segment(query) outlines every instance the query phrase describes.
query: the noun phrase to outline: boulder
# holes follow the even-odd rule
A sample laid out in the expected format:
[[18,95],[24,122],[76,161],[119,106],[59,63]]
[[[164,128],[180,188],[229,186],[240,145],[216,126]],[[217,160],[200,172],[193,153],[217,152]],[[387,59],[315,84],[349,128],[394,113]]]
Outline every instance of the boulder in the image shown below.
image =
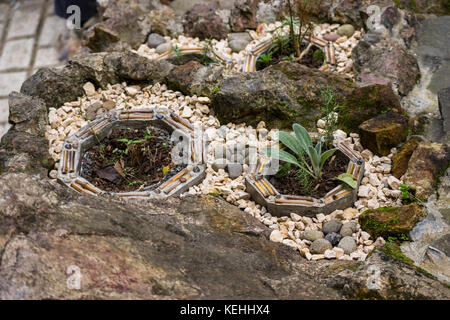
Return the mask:
[[359,126],[361,139],[361,142],[364,147],[369,149],[376,154],[384,156],[389,154],[391,148],[396,146],[404,141],[408,135],[408,119],[392,111],[380,115],[364,122]]
[[326,250],[330,250],[332,249],[332,245],[328,240],[321,238],[322,239],[318,239],[313,242],[310,248],[312,254],[323,254]]
[[424,212],[422,207],[414,203],[399,207],[381,207],[377,209],[373,209],[367,210],[360,215],[358,219],[361,229],[367,232],[375,239],[381,237],[388,239],[388,237],[394,237],[398,239],[405,240],[409,238],[409,233],[420,220],[424,218]]
[[183,34],[182,16],[176,14],[176,12],[170,7],[166,5],[163,5],[154,10],[151,10],[148,14],[149,19],[151,22],[152,32],[154,32],[164,36],[169,36],[173,38],[177,38],[178,36]]
[[[261,0],[241,0],[235,2],[230,15],[230,20],[231,30],[235,32],[240,32],[244,31],[248,29],[256,29],[258,25],[257,16],[258,11]],[[261,13],[259,16],[261,20]],[[276,9],[274,7],[272,10]]]
[[151,28],[151,21],[149,17],[139,6],[138,0],[114,0],[109,2],[103,14],[100,18],[100,22],[94,25],[87,30],[85,36],[85,44],[91,51],[96,52],[108,51],[126,49],[136,49],[146,40]]
[[28,133],[39,136],[44,136],[45,132],[45,127],[48,123],[46,104],[40,99],[36,97],[32,97],[16,92],[12,92],[9,96],[9,122],[14,124],[14,130]]
[[449,146],[437,143],[421,142],[414,151],[409,161],[407,170],[403,177],[403,181],[413,190],[415,190],[415,196],[421,200],[425,200],[434,192],[434,188],[436,188],[439,177],[444,174],[446,169],[449,165],[450,159],[450,150]]
[[384,112],[391,110],[401,113],[402,109],[398,98],[391,88],[385,85],[374,84],[359,88],[355,88],[351,94],[346,97],[342,104],[346,107],[339,109],[339,126],[349,133],[354,132],[358,132],[360,124]]
[[420,143],[420,139],[413,137],[404,144],[402,146],[398,151],[392,158],[392,173],[396,178],[400,179],[404,174],[407,170],[409,161],[414,151]]
[[443,121],[443,130],[446,134],[447,137],[450,137],[450,86],[449,88],[445,88],[438,91],[439,110]]
[[322,103],[320,97],[321,88],[328,86],[334,86],[338,100],[351,93],[353,89],[347,80],[340,76],[311,69],[300,64],[288,62],[282,62],[255,73],[236,73],[227,75],[216,85],[218,90],[212,95],[212,101],[211,105],[220,121],[224,123],[232,122],[237,123],[245,122],[249,125],[256,127],[260,121],[264,121],[269,128],[290,128],[295,121],[310,129],[313,129],[316,122],[320,115],[320,107]]
[[373,44],[362,39],[353,50],[352,57],[354,64],[354,68],[360,80],[366,75],[371,75],[391,82],[401,96],[405,96],[411,91],[420,78],[420,71],[415,57],[409,53],[399,44],[390,40],[382,40]]
[[225,21],[224,21],[222,16],[217,13],[220,8],[219,4],[215,2],[203,3],[196,4],[185,14],[183,27],[186,34],[194,38],[197,37],[202,40],[208,38],[221,39],[225,39],[230,29],[229,24]]

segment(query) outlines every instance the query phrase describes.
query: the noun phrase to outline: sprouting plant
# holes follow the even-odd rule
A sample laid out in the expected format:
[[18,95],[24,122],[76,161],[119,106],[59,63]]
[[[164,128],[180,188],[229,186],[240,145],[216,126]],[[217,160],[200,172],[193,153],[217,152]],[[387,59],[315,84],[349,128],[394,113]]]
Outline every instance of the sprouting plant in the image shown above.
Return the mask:
[[146,129],[144,134],[144,138],[145,140],[149,140],[154,137],[152,136],[154,135],[152,135],[150,130],[147,128]]
[[400,184],[400,188],[401,194],[402,204],[405,205],[413,203],[420,203],[420,200],[415,197],[412,193],[409,188],[406,184]]
[[[315,146],[313,144],[310,135],[304,127],[298,124],[294,124],[293,129],[295,137],[286,132],[280,131],[279,134],[279,138],[282,143],[294,153],[294,155],[286,151],[275,148],[266,148],[265,150],[268,156],[270,156],[275,159],[290,163],[295,165],[308,174],[314,181],[318,181],[322,174],[323,167],[327,159],[332,156],[337,149],[335,148],[322,152],[322,141],[317,142]],[[309,165],[305,157],[308,157],[310,163]]]
[[342,182],[349,187],[356,190],[357,182],[351,173],[344,173],[342,174],[341,174],[337,177],[333,179],[338,180]]
[[124,138],[122,139],[121,139],[116,140],[120,142],[124,142],[128,145],[135,144],[143,143],[145,141],[139,140],[132,140]]
[[331,145],[333,138],[333,133],[336,131],[338,122],[338,112],[342,107],[337,103],[334,91],[330,87],[326,87],[321,89],[322,108],[321,113],[325,122],[325,129],[324,127],[325,132],[324,136],[325,142],[327,146]]
[[128,186],[132,186],[138,184],[143,184],[143,182],[139,180],[135,180],[130,182],[129,181]]
[[293,54],[291,54],[291,55],[283,57],[284,62],[285,61],[289,61],[292,62],[294,58]]
[[261,54],[258,59],[258,60],[263,63],[267,65],[268,63],[269,65],[271,58],[272,60],[272,52],[267,52],[269,53]]
[[211,91],[212,95],[213,94],[217,93],[220,89],[219,85],[216,85]]

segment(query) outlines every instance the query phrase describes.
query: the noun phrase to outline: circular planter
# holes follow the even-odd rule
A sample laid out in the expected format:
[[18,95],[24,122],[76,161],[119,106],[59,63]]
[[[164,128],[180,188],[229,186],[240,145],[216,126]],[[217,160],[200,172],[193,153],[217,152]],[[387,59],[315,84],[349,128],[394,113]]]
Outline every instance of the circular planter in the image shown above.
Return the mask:
[[[98,195],[108,193],[122,197],[157,198],[165,198],[178,195],[186,191],[203,180],[206,174],[206,141],[203,136],[195,137],[193,126],[186,120],[176,115],[166,108],[145,108],[129,110],[113,110],[103,114],[71,136],[65,139],[57,176],[59,181],[77,192]],[[177,153],[181,154],[179,161],[184,167],[181,171],[151,191],[121,192],[107,192],[98,188],[81,176],[81,159],[84,153],[110,134],[113,128],[119,127],[130,128],[142,128],[149,124],[165,129],[172,133],[172,137],[176,136],[179,142],[175,146]]]
[[304,216],[314,217],[318,213],[328,214],[336,210],[351,207],[356,200],[359,186],[364,174],[364,160],[356,155],[347,145],[342,142],[337,142],[335,145],[349,160],[346,172],[352,174],[357,182],[357,186],[354,190],[348,188],[342,184],[330,191],[323,198],[317,198],[299,195],[297,196],[281,194],[269,181],[268,169],[271,164],[271,159],[266,156],[261,154],[257,154],[249,169],[245,178],[247,190],[251,195],[254,201],[261,205],[266,207],[271,214],[277,216],[285,216],[294,213]]

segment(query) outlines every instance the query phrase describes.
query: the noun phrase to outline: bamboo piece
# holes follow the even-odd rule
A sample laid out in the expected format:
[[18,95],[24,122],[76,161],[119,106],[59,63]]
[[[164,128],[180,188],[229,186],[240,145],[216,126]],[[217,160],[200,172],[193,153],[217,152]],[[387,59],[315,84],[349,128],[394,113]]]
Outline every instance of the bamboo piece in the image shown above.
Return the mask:
[[115,194],[120,197],[147,197],[151,194],[149,193],[128,193],[126,194],[120,193]]
[[84,190],[81,186],[74,182],[70,185],[70,186],[76,190],[77,191],[81,193],[85,192],[84,191]]
[[357,179],[361,170],[361,168],[362,166],[357,165],[355,171],[353,175],[354,178]]
[[275,195],[275,192],[271,187],[268,181],[264,178],[260,180],[265,187],[269,192],[271,195]]
[[76,183],[82,187],[82,188],[92,192],[96,194],[100,194],[101,192],[101,191],[89,183],[90,182],[85,183],[81,181],[77,180],[75,180],[75,184]]
[[153,119],[153,114],[147,115],[149,114],[142,114],[144,115],[136,114],[124,114],[119,116],[119,120],[137,120],[141,119],[144,120],[148,120]]
[[325,52],[326,62],[329,63],[330,63],[331,59],[330,54],[330,50],[328,46],[325,46]]
[[308,206],[312,206],[312,204],[311,202],[307,202],[299,200],[295,200],[281,199],[275,199],[275,203],[284,204],[295,204]]
[[330,41],[329,45],[330,49],[330,61],[332,65],[335,65],[336,63],[335,54],[335,50],[333,45]]
[[181,124],[189,129],[189,130],[194,131],[194,127],[187,122],[181,117],[180,117],[172,112],[171,116],[173,120]]
[[181,181],[177,180],[179,181],[174,182],[176,183],[172,183],[172,185],[168,188],[165,190],[164,191],[165,194],[167,194],[171,192],[173,190],[180,185],[181,185]]
[[287,199],[292,200],[300,200],[310,202],[312,202],[313,204],[314,200],[310,197],[306,197],[290,195],[285,195],[287,196],[283,196]]
[[258,190],[262,193],[263,193],[264,197],[267,197],[269,194],[267,190],[265,190],[265,188],[257,181],[254,182],[254,183]]
[[262,174],[262,172],[265,166],[266,162],[265,159],[261,164],[258,171],[258,174]]
[[189,170],[188,172],[188,168],[185,168],[176,175],[169,180],[167,181],[158,188],[161,189],[161,190],[167,187],[167,186],[181,178],[183,175],[191,171]]

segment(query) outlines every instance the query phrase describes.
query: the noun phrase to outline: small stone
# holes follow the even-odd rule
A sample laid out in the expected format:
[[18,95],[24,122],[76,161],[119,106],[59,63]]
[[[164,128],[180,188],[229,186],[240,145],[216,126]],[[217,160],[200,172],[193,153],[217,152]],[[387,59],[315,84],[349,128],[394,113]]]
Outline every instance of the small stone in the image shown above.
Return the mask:
[[326,250],[324,253],[324,257],[327,259],[336,259],[337,255],[335,251],[331,250]]
[[157,54],[162,54],[168,51],[172,50],[172,45],[169,43],[163,43],[159,45],[158,45],[155,50]]
[[186,106],[187,107],[184,107],[181,115],[183,118],[187,118],[187,119],[191,117],[192,117],[193,113],[192,109]]
[[88,82],[83,85],[83,89],[85,92],[86,96],[89,96],[87,97],[94,95],[96,93],[95,86],[90,82]]
[[325,234],[332,233],[338,233],[340,230],[342,226],[342,222],[338,220],[332,220],[323,224],[322,230]]
[[222,158],[218,158],[220,159],[215,159],[212,165],[213,170],[217,172],[220,170],[218,169],[225,169],[227,165],[227,160]]
[[367,198],[369,197],[370,187],[369,185],[361,185],[359,188],[358,192],[358,196],[360,197]]
[[309,249],[305,247],[305,248],[300,249],[300,252],[301,256],[306,257],[306,254],[311,252],[309,250]]
[[346,254],[350,254],[351,253],[357,249],[357,246],[355,240],[350,236],[344,236],[346,237],[342,238],[338,245],[339,248],[343,249]]
[[329,241],[333,246],[337,245],[342,238],[342,236],[340,234],[333,232],[329,233],[325,236],[325,239]]
[[300,215],[294,213],[290,213],[290,215],[291,219],[295,222],[299,222],[301,220],[301,216],[298,216]]
[[332,250],[336,253],[336,259],[337,259],[341,258],[345,254],[344,250],[338,247],[334,247]]
[[228,44],[232,51],[233,52],[239,53],[241,51],[245,49],[249,42],[245,40],[241,40],[237,39],[235,40],[229,41]]
[[309,252],[308,251],[305,255],[305,257],[309,262],[312,258],[312,254]]
[[316,217],[317,221],[320,223],[322,223],[325,219],[326,216],[324,214],[320,213],[321,214],[317,214]]
[[103,102],[102,107],[107,110],[111,110],[115,108],[116,104],[115,101],[111,100],[106,100],[108,101]]
[[57,177],[57,170],[51,170],[49,174],[49,177],[52,179],[56,179]]
[[369,182],[371,185],[376,187],[380,185],[381,183],[378,178],[376,174],[375,173],[371,173],[369,176]]
[[397,179],[397,178],[393,176],[389,176],[387,182],[391,189],[395,190],[399,190],[400,188],[401,181]]
[[342,215],[343,219],[346,220],[351,220],[359,213],[357,209],[353,208],[348,208],[346,209],[345,209]]
[[352,25],[348,24],[345,24],[341,26],[335,31],[341,36],[345,36],[349,38],[352,37],[355,31],[355,29]]
[[357,231],[357,223],[353,221],[349,221],[351,222],[344,223],[340,231],[340,235],[343,237],[352,236],[353,233]]
[[323,37],[324,40],[334,42],[341,37],[340,36],[340,35],[334,32],[326,34]]
[[126,91],[128,95],[133,96],[134,96],[142,89],[138,86],[129,86],[125,88],[125,92]]
[[315,230],[306,230],[301,233],[301,239],[305,239],[310,241],[314,241],[318,239],[324,238],[324,236],[323,232]]
[[310,248],[312,254],[322,254],[327,250],[332,249],[332,245],[328,240],[324,239],[316,239],[312,244]]
[[277,242],[282,243],[283,239],[283,237],[280,231],[278,230],[273,230],[270,235],[270,240],[274,242]]
[[325,128],[326,124],[325,120],[321,119],[320,118],[317,122],[317,127],[323,129]]
[[313,254],[311,259],[314,261],[321,260],[325,258],[326,257],[322,254]]
[[243,167],[241,163],[229,163],[227,166],[227,170],[229,174],[229,177],[234,180],[235,179],[242,175],[243,169]]
[[156,33],[151,33],[148,38],[147,41],[147,46],[150,48],[156,48],[160,45],[166,42],[165,38],[162,36]]

